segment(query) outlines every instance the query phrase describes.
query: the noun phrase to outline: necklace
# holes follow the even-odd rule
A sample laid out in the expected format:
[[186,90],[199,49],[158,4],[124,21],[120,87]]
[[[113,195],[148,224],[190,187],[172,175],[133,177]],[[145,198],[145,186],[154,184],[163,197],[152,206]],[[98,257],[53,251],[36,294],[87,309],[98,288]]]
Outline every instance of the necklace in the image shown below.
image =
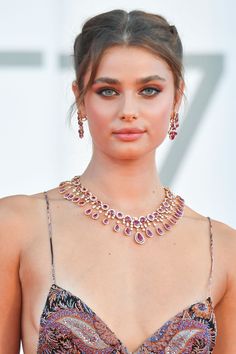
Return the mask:
[[84,186],[82,184],[80,180],[80,176],[75,176],[69,181],[64,181],[59,184],[59,193],[63,194],[64,198],[76,204],[80,207],[85,207],[84,214],[95,220],[101,219],[103,225],[113,224],[113,231],[117,233],[121,232],[125,236],[134,236],[134,239],[137,244],[144,244],[146,240],[145,236],[151,239],[154,235],[161,236],[171,229],[183,215],[184,211],[184,199],[177,195],[175,196],[168,187],[164,187],[165,197],[157,209],[153,212],[145,216],[134,217],[129,215],[126,215],[122,212],[111,208],[108,204],[104,203],[100,200]]

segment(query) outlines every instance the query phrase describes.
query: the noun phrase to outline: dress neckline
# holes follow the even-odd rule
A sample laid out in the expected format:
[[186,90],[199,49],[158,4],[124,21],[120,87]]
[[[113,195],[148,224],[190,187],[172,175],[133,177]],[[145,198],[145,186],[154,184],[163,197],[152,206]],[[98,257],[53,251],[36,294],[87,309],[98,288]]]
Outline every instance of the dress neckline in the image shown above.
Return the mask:
[[64,292],[77,299],[89,312],[93,314],[100,320],[102,324],[106,326],[108,330],[112,333],[115,339],[118,340],[127,353],[131,354],[132,353],[136,353],[140,352],[140,351],[148,341],[159,334],[166,327],[176,319],[192,308],[193,306],[202,305],[209,305],[213,317],[215,322],[215,316],[213,303],[212,298],[213,297],[209,296],[205,299],[201,301],[198,301],[188,306],[187,306],[176,314],[172,316],[166,321],[157,329],[140,344],[135,350],[136,351],[130,351],[127,347],[119,338],[115,333],[113,330],[111,330],[104,320],[98,315],[96,313],[92,308],[93,307],[88,306],[79,296],[75,295],[70,291],[62,287],[55,283],[52,283],[51,285],[48,293],[46,299],[40,318],[40,322],[41,324],[41,319],[43,315],[45,307],[46,307],[47,301],[51,293],[54,289]]

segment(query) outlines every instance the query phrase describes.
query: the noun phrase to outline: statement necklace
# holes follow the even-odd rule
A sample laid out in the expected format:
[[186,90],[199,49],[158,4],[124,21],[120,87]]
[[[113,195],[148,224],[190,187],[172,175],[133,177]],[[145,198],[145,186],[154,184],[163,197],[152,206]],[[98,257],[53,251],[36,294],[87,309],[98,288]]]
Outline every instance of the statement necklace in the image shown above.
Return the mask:
[[80,176],[75,176],[69,181],[64,181],[59,184],[59,192],[63,194],[64,198],[71,201],[80,207],[85,207],[84,214],[95,220],[100,219],[104,226],[112,223],[113,231],[117,233],[122,232],[123,235],[129,237],[134,236],[134,240],[139,244],[144,244],[146,240],[145,235],[148,239],[154,237],[154,235],[161,236],[171,229],[183,215],[184,211],[184,199],[177,195],[175,196],[168,187],[163,187],[165,192],[165,197],[157,209],[153,212],[145,216],[134,217],[129,215],[126,215],[122,212],[111,208],[108,204],[104,203],[100,200],[84,186],[81,183]]

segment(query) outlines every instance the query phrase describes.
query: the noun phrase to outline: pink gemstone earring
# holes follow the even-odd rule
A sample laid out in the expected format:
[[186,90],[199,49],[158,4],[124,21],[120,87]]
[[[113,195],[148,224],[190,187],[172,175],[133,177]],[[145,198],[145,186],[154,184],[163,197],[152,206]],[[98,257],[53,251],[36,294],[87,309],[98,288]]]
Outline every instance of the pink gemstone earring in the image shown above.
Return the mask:
[[169,137],[171,140],[175,140],[174,139],[177,134],[177,131],[176,131],[179,126],[179,114],[177,112],[173,112],[171,116],[170,122],[170,126],[168,131]]
[[84,121],[88,120],[87,119],[87,117],[86,116],[82,117],[81,118],[80,114],[78,110],[77,115],[78,123],[79,127],[78,131],[80,139],[81,137],[82,139],[84,135],[83,122]]

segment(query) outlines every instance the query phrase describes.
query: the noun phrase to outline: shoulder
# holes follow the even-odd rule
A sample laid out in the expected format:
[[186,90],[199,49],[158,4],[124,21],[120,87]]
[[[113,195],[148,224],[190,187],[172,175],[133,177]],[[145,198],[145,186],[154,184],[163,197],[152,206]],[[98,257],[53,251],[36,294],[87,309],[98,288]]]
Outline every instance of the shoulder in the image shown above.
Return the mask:
[[[44,192],[40,192],[35,194],[29,195],[11,195],[1,198],[0,199],[0,222],[4,221],[9,220],[13,217],[16,219],[31,212],[35,212],[45,201],[45,197]],[[47,194],[52,200],[56,200],[57,192],[57,187],[48,191],[47,190]]]
[[236,258],[236,230],[227,224],[222,222],[218,220],[211,219],[212,223],[212,229],[213,237],[218,246],[221,254],[225,259],[227,263],[227,258],[230,264],[232,262],[235,262]]
[[215,220],[214,219],[212,223],[213,227],[213,235],[216,240],[221,261],[227,270],[227,289],[231,288],[232,286],[236,289],[236,271],[235,273],[236,267],[236,230],[230,226],[220,221]]
[[3,226],[9,223],[10,224],[13,222],[19,222],[23,216],[25,216],[33,210],[31,209],[37,207],[38,202],[38,198],[34,198],[34,196],[28,195],[11,195],[0,199],[0,225]]
[[[212,229],[213,239],[215,250],[220,257],[224,258],[225,266],[229,262],[236,262],[236,230],[222,221],[216,220],[210,217]],[[207,217],[197,212],[190,208],[191,207],[186,206],[186,215],[185,215],[187,219],[191,220],[191,224],[196,226],[200,226],[204,224],[209,228],[209,222]]]
[[[227,241],[227,240],[231,241],[235,240],[236,230],[230,226],[218,220],[216,220],[211,217],[210,218],[212,227],[212,231],[215,237],[219,238],[223,241]],[[204,223],[209,223],[208,220],[207,216],[205,216],[199,213],[192,209],[188,206],[186,206],[185,211],[185,218],[190,219],[194,222],[199,223],[206,222]]]
[[[39,224],[42,217],[45,218],[45,200],[44,191],[39,193],[30,195],[11,195],[1,198],[0,199],[0,243],[7,242],[9,246],[13,243],[15,247],[19,247],[20,250],[30,239],[34,233],[33,231]],[[47,193],[53,196],[55,192],[52,190]]]

